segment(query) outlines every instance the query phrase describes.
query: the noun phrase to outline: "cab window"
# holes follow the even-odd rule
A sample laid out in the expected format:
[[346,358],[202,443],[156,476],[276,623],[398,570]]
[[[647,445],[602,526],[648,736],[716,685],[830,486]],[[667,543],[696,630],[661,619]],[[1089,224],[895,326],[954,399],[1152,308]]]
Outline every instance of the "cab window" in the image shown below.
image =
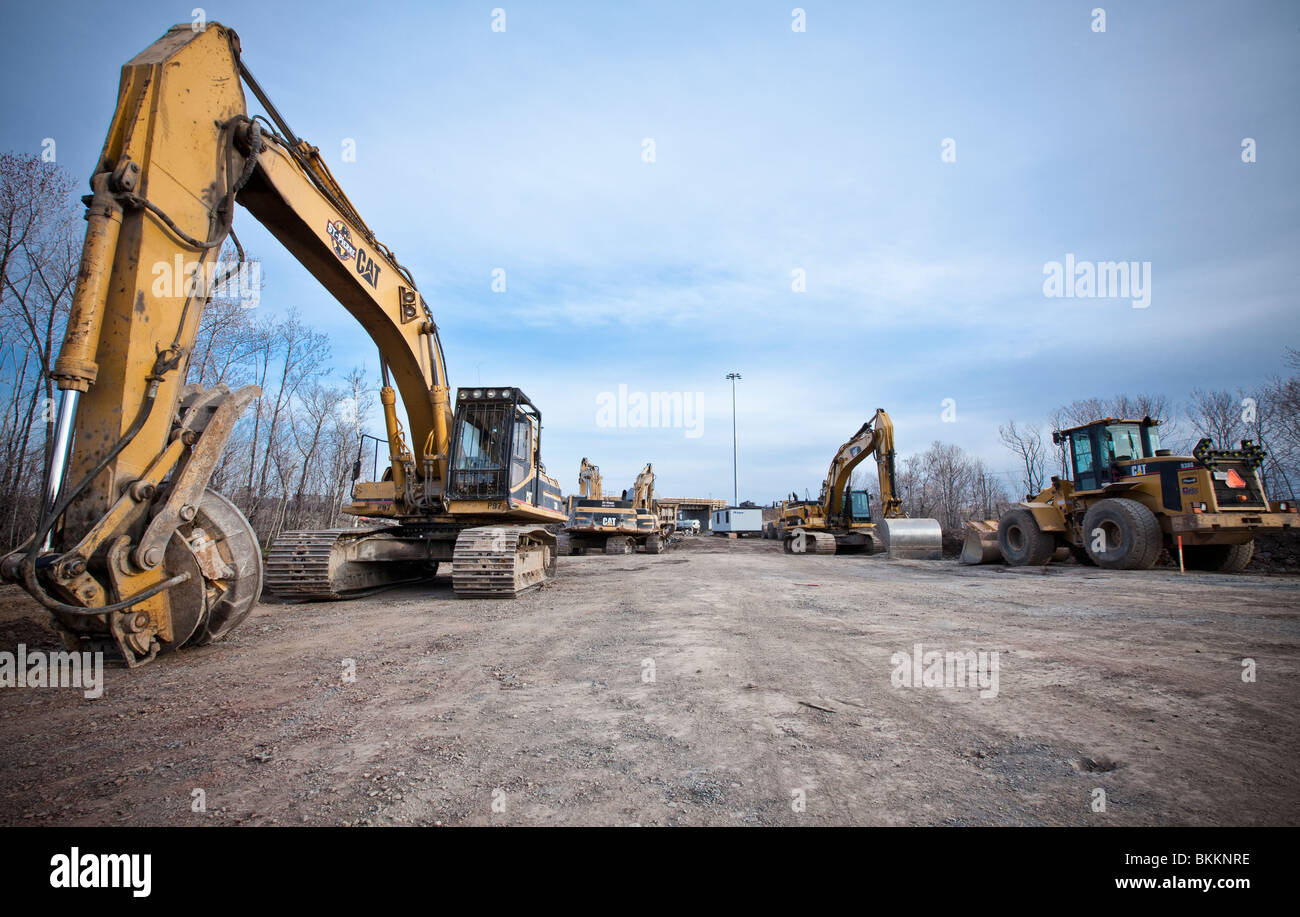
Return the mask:
[[532,464],[533,426],[528,418],[521,416],[516,419],[514,430],[514,438],[511,467],[511,487],[517,486],[527,480],[530,473]]
[[457,445],[453,463],[454,470],[483,470],[499,468],[508,447],[506,440],[511,428],[497,405],[471,405],[464,411],[457,433]]
[[521,418],[516,421],[514,443],[514,459],[527,465],[531,465],[532,441],[532,424],[527,418]]
[[1147,456],[1142,444],[1141,428],[1134,424],[1118,424],[1105,427],[1102,434],[1102,446],[1104,453],[1104,460],[1108,466],[1117,460],[1140,459]]
[[1098,488],[1098,481],[1094,465],[1090,430],[1084,429],[1071,433],[1070,440],[1074,459],[1075,479],[1075,487],[1081,490],[1089,490]]

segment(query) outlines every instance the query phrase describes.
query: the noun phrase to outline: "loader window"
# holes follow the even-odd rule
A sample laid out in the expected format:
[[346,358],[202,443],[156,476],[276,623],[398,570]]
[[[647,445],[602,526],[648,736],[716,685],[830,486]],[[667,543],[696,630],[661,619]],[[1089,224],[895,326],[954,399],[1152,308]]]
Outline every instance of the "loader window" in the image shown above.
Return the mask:
[[1074,482],[1076,489],[1083,490],[1098,489],[1098,477],[1095,469],[1091,436],[1089,428],[1073,432],[1070,438],[1074,461]]
[[1122,458],[1135,460],[1147,457],[1143,446],[1140,426],[1133,424],[1118,424],[1105,427],[1102,432],[1101,441],[1103,452],[1103,459],[1107,466]]

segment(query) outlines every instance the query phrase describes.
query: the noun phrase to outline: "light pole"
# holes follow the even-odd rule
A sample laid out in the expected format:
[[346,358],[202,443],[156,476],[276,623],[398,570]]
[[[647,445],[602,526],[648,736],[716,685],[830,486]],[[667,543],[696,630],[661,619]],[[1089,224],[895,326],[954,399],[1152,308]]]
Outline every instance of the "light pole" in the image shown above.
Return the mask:
[[733,506],[738,506],[737,446],[736,429],[736,394],[735,383],[743,377],[738,372],[731,372],[724,377],[732,381],[733,406]]

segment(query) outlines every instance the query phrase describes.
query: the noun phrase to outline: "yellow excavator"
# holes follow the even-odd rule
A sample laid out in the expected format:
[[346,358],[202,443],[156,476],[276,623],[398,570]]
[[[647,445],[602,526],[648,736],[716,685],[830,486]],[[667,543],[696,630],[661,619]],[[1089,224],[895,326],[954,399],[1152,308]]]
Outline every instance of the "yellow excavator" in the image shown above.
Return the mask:
[[668,535],[660,521],[653,500],[654,473],[651,464],[646,464],[638,476],[630,492],[625,490],[620,498],[608,498],[603,495],[599,468],[583,457],[579,474],[579,494],[570,497],[568,502],[569,518],[558,540],[561,555],[580,555],[596,550],[612,555],[631,554],[639,547],[651,554],[660,554],[669,546]]
[[[773,529],[767,533],[781,537],[786,554],[887,553],[894,558],[937,559],[941,557],[942,539],[940,524],[934,519],[909,519],[904,512],[896,481],[893,421],[883,409],[879,409],[834,455],[817,501],[792,499],[784,502]],[[883,518],[878,522],[872,518],[869,492],[850,488],[852,473],[859,463],[872,455],[876,456]]]
[[[53,373],[62,394],[38,531],[22,547],[0,560],[0,577],[19,583],[50,611],[66,643],[73,649],[115,648],[131,667],[181,646],[219,640],[249,615],[263,588],[263,561],[255,533],[233,503],[206,485],[243,409],[260,394],[256,386],[199,388],[184,383],[201,316],[219,277],[214,276],[222,247],[232,236],[236,202],[242,205],[282,243],[359,322],[379,350],[389,467],[379,482],[356,483],[346,512],[384,523],[341,531],[282,534],[267,560],[267,584],[284,596],[331,599],[428,574],[449,560],[455,593],[464,596],[511,597],[545,582],[555,569],[555,537],[547,527],[566,521],[558,486],[540,462],[541,414],[517,386],[460,389],[453,405],[437,326],[411,275],[372,233],[329,172],[315,147],[296,137],[243,63],[236,32],[214,22],[203,28],[179,24],[123,67],[117,105],[86,201],[88,224],[66,334]],[[177,289],[155,283],[159,267],[189,260],[199,281]],[[423,445],[418,455],[408,446],[396,407],[399,392],[414,442]],[[268,117],[248,115],[244,85],[257,97]]]

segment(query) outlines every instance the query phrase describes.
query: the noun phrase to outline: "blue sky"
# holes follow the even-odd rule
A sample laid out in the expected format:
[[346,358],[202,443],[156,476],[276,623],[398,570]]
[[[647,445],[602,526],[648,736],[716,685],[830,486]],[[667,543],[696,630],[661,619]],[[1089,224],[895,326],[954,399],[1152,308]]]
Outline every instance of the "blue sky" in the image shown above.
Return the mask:
[[[368,223],[413,272],[442,329],[453,385],[518,384],[542,407],[546,465],[570,490],[582,455],[601,465],[608,486],[627,487],[644,461],[654,461],[661,495],[731,494],[731,404],[726,372],[739,371],[740,497],[764,501],[817,485],[834,450],[879,406],[893,414],[901,453],[920,451],[936,438],[957,443],[1001,470],[1015,467],[996,435],[1006,418],[1039,419],[1063,401],[1127,391],[1161,391],[1181,401],[1195,386],[1236,389],[1282,369],[1285,346],[1300,346],[1295,270],[1300,244],[1295,150],[1300,147],[1300,5],[1289,3],[805,3],[807,32],[791,31],[793,3],[486,3],[470,4],[206,4],[206,15],[239,31],[245,61],[297,133],[318,146]],[[140,1],[121,17],[94,3],[11,6],[3,38],[0,149],[37,152],[44,137],[56,138],[60,163],[83,181],[94,162],[115,103],[119,67],[193,7]],[[264,268],[263,309],[296,308],[332,335],[335,368],[377,367],[373,349],[343,310],[243,212],[235,227]],[[1151,262],[1152,298],[1145,310],[1124,299],[1054,299],[1043,296],[1043,265],[1071,253],[1079,260]],[[702,392],[700,431],[597,426],[597,398],[622,384],[632,391]],[[1093,32],[1091,9],[1106,6],[1106,32]],[[506,270],[507,293],[492,293],[492,269]],[[506,32],[491,31],[493,6],[506,9]],[[1256,139],[1257,162],[1241,162],[1244,137]],[[345,137],[356,141],[356,162],[340,162]],[[955,140],[955,162],[940,160],[944,138]],[[793,270],[806,272],[806,293],[791,290]],[[940,419],[946,398],[956,401],[956,422]],[[643,162],[643,139],[655,140],[655,162]]]

